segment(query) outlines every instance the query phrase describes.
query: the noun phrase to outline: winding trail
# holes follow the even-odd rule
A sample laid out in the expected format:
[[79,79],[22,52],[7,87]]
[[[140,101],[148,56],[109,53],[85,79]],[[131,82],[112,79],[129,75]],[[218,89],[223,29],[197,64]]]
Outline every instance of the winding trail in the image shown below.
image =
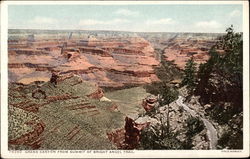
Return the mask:
[[176,101],[177,105],[182,106],[186,111],[190,113],[192,117],[199,117],[203,122],[207,130],[207,134],[209,141],[210,146],[209,144],[210,149],[216,149],[217,141],[218,141],[217,132],[216,130],[210,121],[204,118],[203,118],[197,113],[193,110],[189,108],[186,104],[183,103],[184,97],[180,96],[179,97]]

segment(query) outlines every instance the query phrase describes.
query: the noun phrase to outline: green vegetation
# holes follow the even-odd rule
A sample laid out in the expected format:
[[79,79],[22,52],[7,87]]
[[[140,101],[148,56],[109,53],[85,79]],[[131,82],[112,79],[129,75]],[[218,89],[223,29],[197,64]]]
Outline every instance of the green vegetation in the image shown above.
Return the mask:
[[201,132],[205,127],[203,122],[198,118],[195,118],[190,116],[190,118],[189,116],[186,122],[187,126],[186,124],[186,139],[183,143],[184,150],[185,149],[191,149],[194,145],[192,143],[192,137],[193,137],[197,134]]
[[231,129],[227,130],[229,131],[224,132],[218,141],[218,144],[219,146],[224,148],[224,147],[236,149],[243,149],[243,132],[241,131],[234,131]]
[[[238,94],[238,98],[232,97],[234,98],[222,98],[227,102],[231,102],[242,105],[242,86],[243,80],[242,76],[243,64],[243,48],[242,33],[235,33],[232,26],[227,29],[227,33],[225,36],[221,37],[217,44],[213,47],[211,49],[209,53],[211,57],[210,58],[207,63],[200,65],[198,73],[198,77],[199,81],[197,88],[198,95],[204,93],[205,88],[209,87],[209,81],[213,80],[213,76],[221,79],[221,81],[226,81],[231,87],[234,91],[233,95],[234,94]],[[224,53],[219,54],[217,50],[224,50]],[[227,92],[228,94],[233,92]]]
[[178,91],[166,83],[165,82],[162,82],[158,83],[153,83],[150,85],[146,86],[146,89],[148,93],[152,94],[157,96],[158,94],[161,95],[162,100],[160,101],[160,105],[162,106],[168,104],[169,104],[178,98]]
[[165,85],[162,87],[163,88],[159,90],[161,91],[160,94],[162,95],[162,99],[164,100],[160,101],[160,105],[164,105],[169,104],[174,101],[178,98],[178,94],[177,90],[174,89]]
[[[232,26],[226,30],[227,34],[221,38],[217,43],[210,51],[210,58],[207,63],[200,65],[198,75],[199,82],[196,88],[196,93],[201,95],[204,103],[210,103],[227,102],[232,103],[233,111],[239,112],[242,111],[243,93],[242,87],[243,81],[242,74],[243,66],[242,62],[243,58],[243,48],[242,33],[235,33]],[[219,54],[217,50],[223,50],[223,53]]]
[[192,91],[194,89],[196,82],[196,65],[197,65],[194,61],[193,56],[192,58],[188,60],[185,66],[184,73],[184,77],[181,84],[183,86],[187,85],[187,88]]
[[226,30],[227,34],[223,37],[221,39],[217,45],[217,48],[222,48],[226,53],[223,57],[222,55],[218,62],[220,67],[218,68],[223,71],[224,76],[227,77],[232,78],[231,81],[233,83],[239,87],[243,88],[242,87],[242,78],[243,58],[243,38],[241,33],[235,33],[233,29],[233,25]]
[[199,118],[189,117],[186,122],[186,138],[184,141],[180,141],[177,137],[179,134],[179,132],[175,132],[169,131],[169,129],[168,124],[161,122],[161,124],[160,124],[146,128],[142,131],[141,138],[141,148],[144,149],[169,149],[173,150],[182,149],[190,149],[194,146],[192,143],[192,137],[201,132],[204,128],[205,127],[203,123]]
[[[164,60],[162,60],[160,67],[156,68],[156,73],[157,77],[162,81],[160,82],[155,82],[149,85],[146,85],[145,88],[148,93],[155,95],[161,95],[163,100],[159,102],[161,106],[168,104],[169,104],[178,98],[178,93],[176,89],[170,83],[171,81],[175,79],[179,79],[181,76],[181,71],[171,62]],[[157,49],[156,52],[157,55],[162,57],[161,58],[161,59],[165,58],[162,51]]]
[[226,29],[227,34],[221,37],[215,46],[210,49],[209,53],[211,58],[205,63],[199,66],[199,70],[197,75],[198,80],[198,84],[196,86],[195,94],[201,96],[200,101],[201,103],[205,104],[209,103],[212,106],[208,109],[206,111],[210,117],[221,125],[228,127],[226,131],[219,140],[218,145],[222,148],[226,147],[232,149],[237,149],[242,148],[243,144],[242,137],[242,127],[243,117],[242,113],[243,109],[243,76],[242,72],[243,68],[243,42],[242,33],[235,33],[232,26]]
[[179,149],[183,149],[182,142],[177,139],[177,137],[178,133],[168,132],[168,127],[164,124],[163,123],[160,125],[152,126],[144,129],[142,132],[141,137],[141,147],[144,149],[148,149],[148,150],[152,149],[157,150],[163,149],[167,150],[169,149],[174,150]]
[[[40,149],[116,149],[108,139],[106,133],[118,128],[123,127],[124,123],[123,113],[117,112],[110,109],[114,103],[107,101],[102,101],[88,97],[88,95],[96,91],[98,87],[92,83],[83,81],[81,83],[81,78],[77,76],[73,76],[58,83],[56,88],[51,82],[42,83],[39,85],[33,83],[28,85],[15,84],[13,83],[9,85],[9,96],[8,100],[9,104],[9,127],[8,131],[9,139],[14,139],[33,130],[34,128],[29,126],[24,122],[29,121],[41,121],[45,124],[45,128],[42,134],[41,134],[44,139]],[[36,98],[32,97],[32,92],[36,91],[37,89],[46,92],[46,98]],[[28,111],[28,108],[35,111],[37,107],[40,110],[34,113]],[[10,144],[10,148],[15,149],[21,149],[18,147],[14,147]],[[71,132],[74,134],[68,136]],[[26,147],[26,149],[31,149],[30,147]]]
[[142,100],[148,96],[149,95],[143,87],[132,87],[134,88],[130,88],[119,90],[115,90],[110,92],[106,92],[104,96],[116,103],[121,113],[128,115],[128,114],[132,114],[143,111],[143,107],[141,105]]
[[[163,60],[161,60],[161,62],[160,67],[157,67],[155,70],[157,77],[162,81],[168,83],[173,80],[178,79],[180,79],[182,77],[182,73],[180,69],[174,64],[172,63],[174,62]],[[157,51],[156,54],[160,54],[157,56],[161,56],[161,59],[162,59],[166,58],[164,56],[164,50],[165,50],[164,48],[162,52],[159,51],[161,50],[155,50]]]
[[204,124],[199,118],[189,117],[186,122],[187,124],[187,131],[186,135],[189,136],[193,137],[194,136],[202,131],[204,128],[205,127]]
[[[196,64],[192,57],[186,64],[181,85],[184,86],[186,85],[190,92],[192,94],[200,96],[200,101],[202,105],[209,104],[212,106],[206,109],[206,113],[221,126],[226,127],[223,134],[220,137],[218,143],[218,148],[241,149],[243,145],[243,116],[242,112],[243,106],[243,92],[242,88],[243,78],[242,72],[243,66],[243,48],[242,33],[235,33],[232,26],[226,29],[227,34],[219,38],[215,46],[212,47],[209,52],[210,58],[207,62],[199,66],[198,70],[196,70]],[[175,138],[176,134],[170,131],[170,125],[167,123],[162,123],[159,125],[154,127],[150,127],[144,130],[142,134],[141,146],[146,149],[189,149],[193,147],[192,142],[193,137],[204,129],[204,125],[202,121],[197,118],[190,117],[187,119],[186,132],[186,140],[182,142]],[[176,77],[171,71],[170,67],[174,67],[169,63],[165,62],[158,69],[159,73],[158,77],[164,82],[158,83],[154,83],[146,88],[149,93],[157,95],[160,94],[164,100],[160,101],[160,106],[162,106],[170,103],[176,99],[178,95],[175,89],[170,86],[169,82],[181,74],[179,72]],[[154,112],[150,114],[154,116]]]

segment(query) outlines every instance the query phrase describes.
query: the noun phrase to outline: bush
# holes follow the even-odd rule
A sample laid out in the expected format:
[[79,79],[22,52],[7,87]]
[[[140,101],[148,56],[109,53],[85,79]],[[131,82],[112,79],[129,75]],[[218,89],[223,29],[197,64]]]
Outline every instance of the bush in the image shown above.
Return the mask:
[[243,149],[243,132],[238,129],[234,129],[236,130],[229,128],[229,130],[228,130],[222,134],[222,135],[218,141],[218,145],[221,147],[225,148],[226,147],[230,149]]
[[183,149],[182,143],[176,138],[177,134],[177,133],[175,134],[171,132],[166,133],[167,126],[163,125],[153,126],[151,126],[143,130],[141,136],[140,145],[141,149],[155,150],[166,149],[164,150],[171,149],[171,150],[178,149]]
[[204,128],[204,124],[199,118],[189,117],[186,122],[187,122],[187,130],[186,135],[192,137],[201,132]]

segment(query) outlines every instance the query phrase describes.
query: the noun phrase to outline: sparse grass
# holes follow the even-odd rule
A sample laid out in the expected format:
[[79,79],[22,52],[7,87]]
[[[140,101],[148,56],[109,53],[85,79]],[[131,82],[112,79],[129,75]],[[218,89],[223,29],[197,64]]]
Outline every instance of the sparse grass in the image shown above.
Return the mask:
[[109,92],[106,93],[105,96],[113,101],[118,104],[119,109],[121,112],[122,113],[126,115],[131,114],[137,113],[143,111],[143,109],[141,105],[143,99],[149,95],[143,87],[135,87],[131,88],[120,90]]

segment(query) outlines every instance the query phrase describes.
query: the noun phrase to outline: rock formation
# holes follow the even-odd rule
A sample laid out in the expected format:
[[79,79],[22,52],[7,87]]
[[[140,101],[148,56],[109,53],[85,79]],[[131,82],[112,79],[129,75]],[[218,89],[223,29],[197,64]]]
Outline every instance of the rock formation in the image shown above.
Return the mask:
[[158,99],[159,98],[153,95],[151,95],[149,96],[145,99],[143,100],[142,105],[146,112],[148,112],[153,111],[151,110],[159,106]]
[[121,38],[117,37],[103,37],[94,35],[90,35],[85,39],[84,37],[74,38],[74,34],[71,39],[67,38],[53,37],[53,39],[47,39],[36,35],[36,41],[30,41],[28,46],[26,40],[21,37],[15,37],[17,41],[9,40],[9,75],[10,81],[28,84],[36,80],[47,81],[50,79],[50,70],[57,70],[63,73],[73,73],[78,74],[85,80],[97,82],[98,85],[104,87],[120,87],[128,85],[136,85],[154,82],[159,80],[155,74],[154,69],[160,63],[155,59],[154,50],[150,43],[143,38],[130,36]]
[[140,123],[138,123],[131,118],[127,117],[125,119],[125,124],[124,129],[118,129],[112,132],[108,133],[107,134],[108,137],[110,141],[111,141],[120,149],[137,149],[140,143],[140,139],[141,131],[148,126],[149,126],[150,122]]
[[176,38],[172,40],[170,46],[165,49],[164,52],[165,59],[168,61],[173,61],[173,63],[177,65],[178,68],[184,69],[187,60],[193,57],[195,62],[199,64],[206,62],[208,60],[209,56],[208,52],[212,45],[213,46],[216,42],[216,40],[213,40],[209,39],[205,40],[189,39],[189,40],[178,38]]

